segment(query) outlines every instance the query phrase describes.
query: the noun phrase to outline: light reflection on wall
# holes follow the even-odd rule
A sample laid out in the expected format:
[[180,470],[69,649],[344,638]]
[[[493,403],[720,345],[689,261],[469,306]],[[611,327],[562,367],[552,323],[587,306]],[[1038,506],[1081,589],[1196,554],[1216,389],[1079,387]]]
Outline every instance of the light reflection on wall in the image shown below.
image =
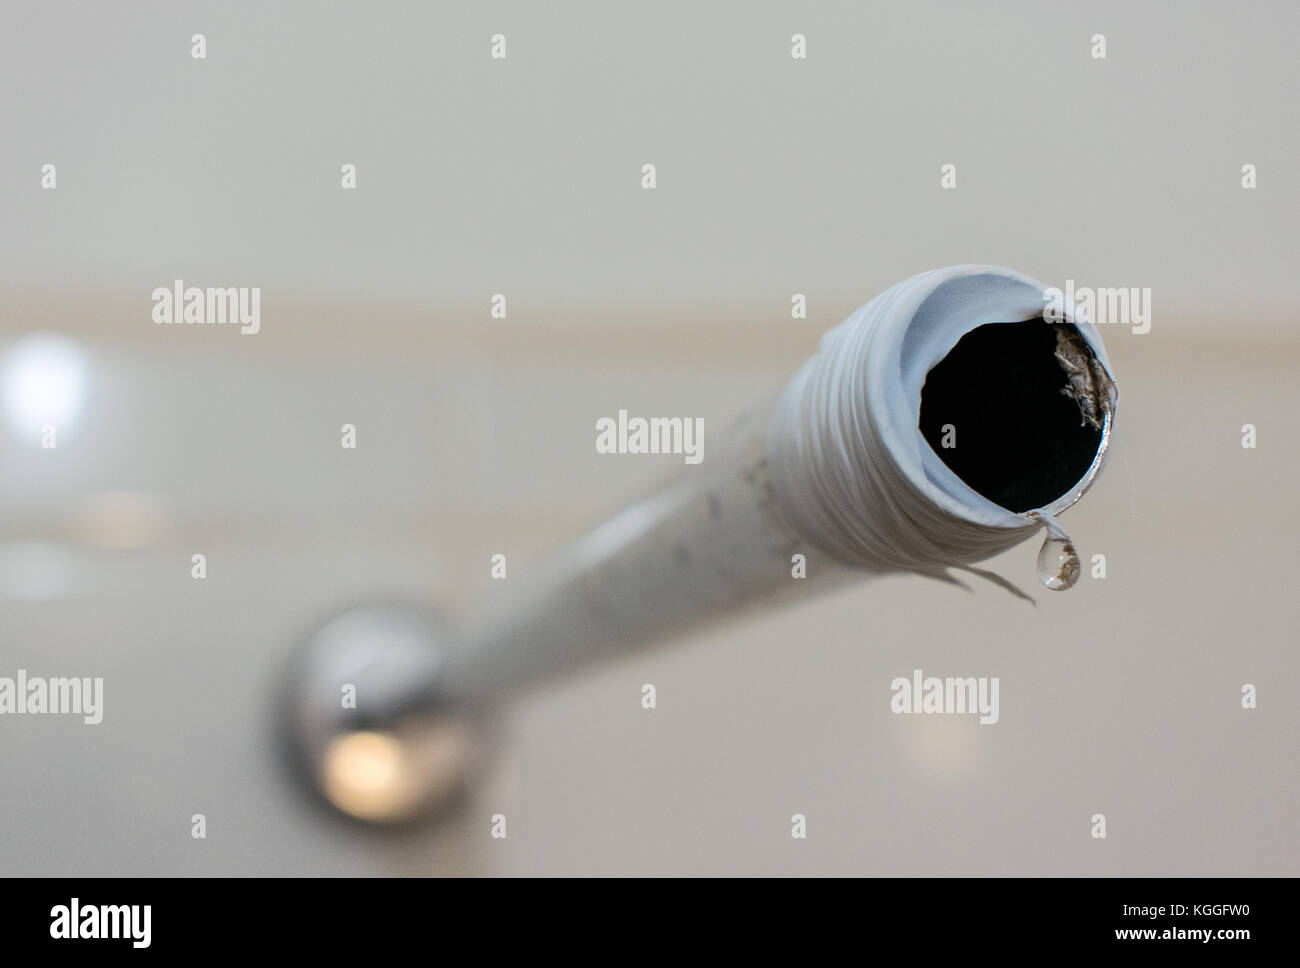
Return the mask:
[[976,717],[967,715],[920,715],[901,717],[901,738],[910,767],[917,773],[938,779],[957,780],[969,778],[987,770],[990,765],[990,741],[993,734],[987,731],[994,727],[980,725]]
[[85,354],[75,341],[54,333],[37,333],[23,338],[6,350],[0,363],[0,380],[6,421],[15,437],[38,444],[51,427],[58,435],[74,425],[83,407],[86,391],[88,365]]

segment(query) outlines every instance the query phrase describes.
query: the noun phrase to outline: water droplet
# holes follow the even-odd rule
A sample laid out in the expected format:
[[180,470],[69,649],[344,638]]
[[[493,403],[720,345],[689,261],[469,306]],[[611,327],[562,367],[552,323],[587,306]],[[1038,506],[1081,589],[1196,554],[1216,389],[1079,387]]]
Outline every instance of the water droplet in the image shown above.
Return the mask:
[[1078,580],[1081,570],[1080,559],[1072,541],[1052,516],[1042,512],[1030,512],[1027,517],[1044,522],[1046,535],[1037,556],[1037,573],[1044,586],[1051,590],[1063,590],[1072,587]]
[[1073,544],[1066,538],[1054,538],[1049,535],[1044,541],[1037,556],[1037,570],[1039,578],[1049,590],[1062,590],[1070,588],[1076,583],[1081,570],[1079,558]]

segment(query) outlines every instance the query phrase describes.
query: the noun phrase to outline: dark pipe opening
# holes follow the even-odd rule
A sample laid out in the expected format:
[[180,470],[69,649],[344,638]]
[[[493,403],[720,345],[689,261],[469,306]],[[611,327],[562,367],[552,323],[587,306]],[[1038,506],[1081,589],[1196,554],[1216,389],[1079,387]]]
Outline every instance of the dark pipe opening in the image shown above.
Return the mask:
[[964,335],[946,357],[929,371],[922,389],[919,426],[923,436],[946,465],[975,491],[1008,510],[1022,512],[1044,507],[1061,497],[1085,475],[1096,456],[1102,440],[1101,418],[1104,405],[1095,383],[1107,378],[1073,326],[1036,319],[1023,322],[985,324]]

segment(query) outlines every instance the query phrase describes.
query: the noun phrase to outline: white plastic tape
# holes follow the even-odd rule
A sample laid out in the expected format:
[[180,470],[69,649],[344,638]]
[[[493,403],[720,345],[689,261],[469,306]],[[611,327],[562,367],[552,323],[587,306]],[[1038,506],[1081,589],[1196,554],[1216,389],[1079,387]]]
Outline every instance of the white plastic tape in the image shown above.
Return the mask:
[[[885,291],[824,336],[819,352],[792,379],[778,400],[769,429],[768,449],[773,487],[781,506],[800,534],[844,563],[867,569],[931,572],[988,558],[1018,543],[1039,527],[1041,522],[998,506],[968,486],[942,461],[918,431],[921,391],[927,373],[968,333],[985,324],[1020,322],[1044,315],[1044,285],[1013,270],[990,266],[957,266],[917,275]],[[1108,407],[1101,445],[1087,474],[1041,512],[1054,516],[1078,500],[1098,473],[1109,440],[1111,411]],[[1060,321],[1073,324],[1107,372],[1110,367],[1097,329],[1068,305]]]

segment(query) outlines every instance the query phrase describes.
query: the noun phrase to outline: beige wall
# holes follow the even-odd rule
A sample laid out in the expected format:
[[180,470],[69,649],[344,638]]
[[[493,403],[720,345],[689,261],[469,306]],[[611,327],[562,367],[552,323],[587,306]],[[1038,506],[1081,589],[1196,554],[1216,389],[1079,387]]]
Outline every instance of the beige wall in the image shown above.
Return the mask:
[[[1179,5],[1172,16],[1122,5],[594,4],[467,6],[268,5],[237,14],[218,4],[50,5],[9,14],[0,53],[18,83],[0,91],[0,338],[58,329],[80,340],[90,362],[86,412],[51,454],[0,431],[0,670],[106,676],[106,723],[94,729],[51,717],[0,717],[0,872],[1297,873],[1295,534],[1297,112],[1294,4]],[[505,551],[520,576],[551,546],[679,468],[680,458],[598,458],[592,447],[594,418],[617,411],[701,415],[709,432],[784,380],[827,328],[888,284],[923,269],[967,260],[1008,264],[1051,283],[1152,288],[1152,332],[1103,328],[1122,392],[1114,455],[1097,486],[1065,520],[1085,556],[1104,552],[1109,576],[1060,595],[1036,590],[1028,544],[988,565],[1035,595],[1034,608],[983,582],[967,592],[918,579],[890,578],[779,612],[747,617],[534,694],[510,710],[500,771],[463,818],[440,830],[380,838],[320,815],[294,790],[270,741],[274,674],[299,637],[331,609],[373,597],[435,598],[454,609],[491,599],[486,556]],[[262,286],[262,333],[153,325],[149,292],[179,276],[194,285]],[[1001,676],[1001,722],[889,714],[889,681],[917,667],[931,674]],[[657,684],[660,708],[647,714],[636,701],[643,681]],[[359,190],[338,190],[339,164],[359,164]],[[491,292],[509,295],[509,320],[486,318]],[[508,813],[509,840],[489,840],[487,816]],[[508,34],[508,61],[487,58],[489,35]],[[788,58],[791,33],[808,34],[809,60]],[[809,319],[789,319],[790,293],[808,294]],[[36,187],[43,162],[58,164],[58,190]],[[189,35],[207,33],[208,60],[188,58]],[[209,579],[190,580],[189,556],[208,554]],[[958,165],[958,189],[939,190],[939,165]],[[343,422],[360,429],[355,453],[337,447]],[[188,838],[192,813],[208,815],[208,841]],[[645,161],[659,166],[655,193],[637,186]],[[1087,56],[1092,33],[1108,35],[1107,60]],[[809,816],[806,842],[788,836],[794,812]],[[1239,708],[1244,682],[1258,685],[1259,709]],[[1088,837],[1093,812],[1107,814],[1108,839]],[[1245,162],[1258,165],[1258,189],[1238,185]],[[1258,448],[1240,447],[1241,424],[1258,426]]]

